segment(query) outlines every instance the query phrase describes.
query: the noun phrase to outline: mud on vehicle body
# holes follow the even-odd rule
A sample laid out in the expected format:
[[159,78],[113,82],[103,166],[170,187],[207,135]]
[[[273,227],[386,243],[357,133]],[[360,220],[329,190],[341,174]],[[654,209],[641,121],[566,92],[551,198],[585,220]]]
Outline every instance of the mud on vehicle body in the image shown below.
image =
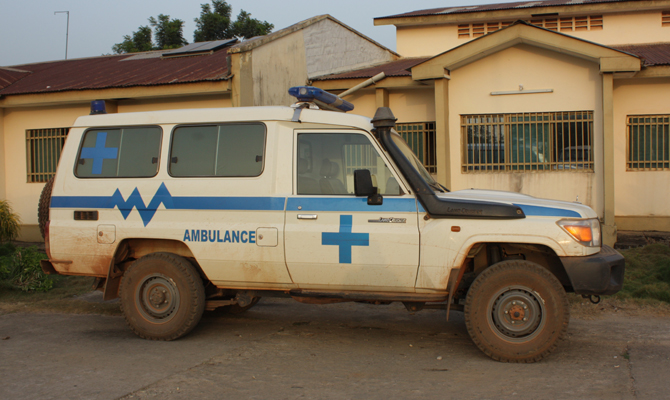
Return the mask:
[[133,331],[146,339],[174,340],[193,330],[205,309],[244,312],[264,297],[290,297],[303,303],[321,304],[350,301],[384,304],[401,301],[409,311],[433,308],[463,311],[472,341],[486,354],[499,361],[534,362],[551,353],[568,328],[569,314],[566,291],[591,296],[616,293],[623,283],[624,261],[619,253],[601,244],[599,220],[590,207],[501,191],[465,190],[451,192],[436,182],[394,129],[395,119],[389,109],[380,107],[374,119],[314,109],[313,99],[346,106],[346,102],[308,87],[295,88],[301,102],[293,106],[171,111],[81,116],[71,130],[49,196],[48,218],[41,204],[48,258],[41,263],[45,272],[96,277],[106,300],[120,297],[125,318]]

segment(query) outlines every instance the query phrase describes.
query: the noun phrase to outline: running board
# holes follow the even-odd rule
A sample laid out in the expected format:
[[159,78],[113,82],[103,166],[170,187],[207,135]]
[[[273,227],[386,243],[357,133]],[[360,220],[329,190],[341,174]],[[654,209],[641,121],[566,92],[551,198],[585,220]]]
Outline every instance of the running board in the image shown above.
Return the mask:
[[339,299],[349,301],[388,301],[411,302],[442,302],[448,299],[448,292],[425,294],[427,293],[403,293],[351,291],[321,291],[298,289],[289,291],[290,296],[301,298]]

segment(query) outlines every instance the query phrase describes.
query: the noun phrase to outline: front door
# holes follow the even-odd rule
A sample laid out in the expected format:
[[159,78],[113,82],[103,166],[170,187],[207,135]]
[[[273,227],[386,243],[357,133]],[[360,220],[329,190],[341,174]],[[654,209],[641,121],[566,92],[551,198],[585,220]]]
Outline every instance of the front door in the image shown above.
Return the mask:
[[[294,194],[288,198],[286,209],[285,244],[287,265],[293,281],[302,288],[342,290],[413,291],[419,260],[419,238],[416,201],[399,182],[366,132],[338,131],[297,131],[294,136]],[[383,198],[383,205],[367,205],[367,197],[354,196],[354,171],[358,169],[368,169]]]

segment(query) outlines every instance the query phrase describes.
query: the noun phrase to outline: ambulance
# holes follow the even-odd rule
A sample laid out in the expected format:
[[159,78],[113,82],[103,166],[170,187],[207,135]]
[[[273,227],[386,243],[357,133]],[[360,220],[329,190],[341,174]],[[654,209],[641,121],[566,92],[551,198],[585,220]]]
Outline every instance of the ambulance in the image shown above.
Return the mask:
[[395,118],[389,108],[378,108],[374,119],[317,108],[325,103],[346,112],[354,108],[348,101],[310,86],[290,88],[299,101],[292,106],[185,110],[105,114],[103,101],[92,103],[92,115],[78,117],[68,135],[54,180],[45,186],[40,203],[40,223],[44,230],[48,258],[40,264],[46,273],[95,277],[106,300],[119,297],[126,322],[139,337],[155,340],[175,340],[194,330],[205,310],[223,307],[232,312],[246,311],[262,297],[288,297],[304,303],[319,304],[352,301],[376,304],[403,303],[408,310],[436,309],[462,311],[471,340],[489,357],[504,362],[534,362],[550,354],[565,334],[569,323],[568,291],[597,300],[622,289],[625,261],[618,252],[602,244],[600,223],[594,210],[582,204],[542,199],[516,193],[486,190],[449,191],[432,177],[395,129]]

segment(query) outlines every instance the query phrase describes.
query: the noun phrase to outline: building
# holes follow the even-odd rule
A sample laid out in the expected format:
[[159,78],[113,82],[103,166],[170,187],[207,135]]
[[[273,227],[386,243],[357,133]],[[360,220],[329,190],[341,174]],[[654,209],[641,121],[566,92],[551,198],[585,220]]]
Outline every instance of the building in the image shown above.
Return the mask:
[[23,221],[20,241],[41,241],[37,220],[37,205],[43,185],[54,173],[70,127],[78,116],[89,114],[90,100],[105,99],[108,112],[118,113],[141,111],[262,105],[287,105],[293,103],[287,91],[290,86],[302,85],[311,78],[392,61],[400,56],[327,15],[312,18],[268,35],[241,42],[230,40],[191,44],[180,49],[46,62],[0,68],[0,198],[8,199]]
[[601,0],[549,0],[539,1],[430,9],[377,18],[375,24],[396,26],[397,51],[404,57],[385,64],[314,78],[313,85],[332,91],[349,89],[384,71],[386,77],[345,98],[356,105],[355,112],[371,116],[377,106],[390,106],[398,119],[398,129],[440,182],[451,189],[484,188],[515,191],[536,196],[583,202],[596,210],[602,219],[605,244],[615,243],[617,229],[670,231],[670,40],[670,0],[647,1]]

